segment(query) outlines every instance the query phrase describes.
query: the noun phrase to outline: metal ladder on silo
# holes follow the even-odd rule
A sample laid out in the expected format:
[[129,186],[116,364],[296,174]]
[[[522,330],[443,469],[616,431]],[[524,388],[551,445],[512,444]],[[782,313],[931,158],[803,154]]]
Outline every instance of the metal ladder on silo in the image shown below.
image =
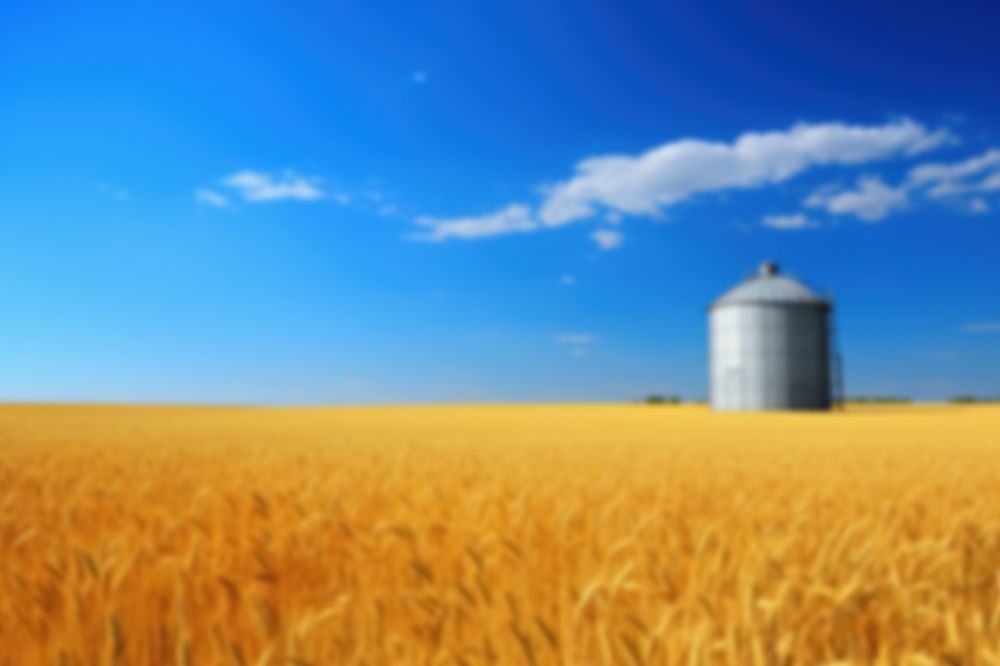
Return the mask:
[[831,309],[828,321],[828,332],[832,398],[832,407],[836,410],[843,410],[845,406],[845,401],[843,375],[843,364],[838,341],[834,312],[831,301]]

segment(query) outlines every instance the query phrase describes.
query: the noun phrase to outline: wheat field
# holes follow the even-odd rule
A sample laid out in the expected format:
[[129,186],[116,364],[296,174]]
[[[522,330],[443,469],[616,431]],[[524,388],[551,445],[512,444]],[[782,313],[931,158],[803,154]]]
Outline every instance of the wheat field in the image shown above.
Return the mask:
[[838,414],[713,415],[702,407],[590,406],[549,406],[287,409],[6,406],[0,414],[0,664],[283,664],[587,665],[592,664],[1000,664],[1000,408],[934,406],[857,407]]

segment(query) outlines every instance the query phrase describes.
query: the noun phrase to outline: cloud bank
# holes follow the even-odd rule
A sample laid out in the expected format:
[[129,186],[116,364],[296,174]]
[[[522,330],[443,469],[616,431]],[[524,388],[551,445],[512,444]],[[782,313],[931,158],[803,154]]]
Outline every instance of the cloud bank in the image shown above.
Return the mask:
[[[476,239],[506,234],[532,232],[595,218],[620,219],[622,215],[657,217],[670,207],[700,195],[736,189],[754,189],[781,183],[812,169],[825,166],[855,166],[899,157],[912,157],[958,141],[948,129],[931,129],[907,117],[878,125],[851,125],[839,122],[813,124],[800,122],[784,130],[745,133],[728,142],[689,138],[664,143],[636,155],[605,155],[588,157],[578,162],[571,177],[543,188],[543,198],[535,211],[523,204],[512,204],[492,214],[454,218],[423,216],[415,221],[424,230],[410,237],[420,240]],[[815,206],[855,211],[862,215],[874,216],[905,203],[878,188],[877,182],[864,182],[859,195],[844,197],[830,192],[830,200],[816,199]],[[620,246],[624,236],[618,231],[601,230],[590,235],[602,250]],[[792,229],[797,219],[780,220],[775,217],[772,226],[783,224]]]
[[839,123],[813,124],[799,123],[784,131],[748,132],[729,143],[687,139],[666,143],[636,156],[613,155],[588,158],[577,164],[574,177],[553,187],[538,213],[547,226],[556,226],[591,217],[602,207],[633,215],[657,215],[665,208],[700,194],[738,188],[756,188],[785,181],[813,167],[829,165],[856,165],[903,155],[912,156],[953,141],[954,137],[946,130],[931,131],[909,118],[878,126],[862,126]]

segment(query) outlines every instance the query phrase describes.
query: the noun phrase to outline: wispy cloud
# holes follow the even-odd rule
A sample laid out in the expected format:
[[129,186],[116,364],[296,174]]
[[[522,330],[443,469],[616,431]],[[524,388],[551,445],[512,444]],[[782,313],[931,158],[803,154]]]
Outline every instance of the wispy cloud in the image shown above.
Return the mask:
[[557,343],[567,345],[580,346],[590,345],[596,342],[597,338],[593,335],[588,333],[560,333],[555,335],[554,339]]
[[919,200],[950,201],[970,214],[982,214],[990,211],[990,205],[983,196],[1000,190],[1000,149],[992,148],[979,155],[951,163],[925,163],[912,167],[899,185],[891,186],[874,175],[861,178],[854,189],[843,189],[836,186],[826,186],[811,194],[803,203],[808,207],[821,208],[832,214],[849,214],[870,222],[879,221]]
[[[974,190],[979,191],[993,189],[1000,189],[1000,181],[993,187],[992,178],[1000,175],[1000,149],[993,148],[980,155],[955,163],[929,163],[916,166],[908,174],[907,184],[912,187],[930,185],[928,196],[938,198]],[[994,172],[982,182],[974,183],[970,179],[988,172]]]
[[[752,189],[782,183],[812,168],[826,166],[854,166],[892,158],[911,157],[956,141],[949,129],[931,129],[907,117],[878,125],[851,125],[839,122],[821,123],[798,123],[784,130],[745,133],[728,142],[689,138],[668,142],[636,155],[604,155],[588,157],[578,162],[573,177],[541,188],[543,198],[535,213],[525,204],[513,204],[493,214],[447,219],[425,216],[416,219],[417,225],[430,230],[410,237],[421,240],[471,239],[513,233],[524,233],[600,217],[617,226],[625,216],[661,217],[667,208],[701,195],[735,189]],[[604,229],[590,234],[601,249],[618,248],[624,239],[620,232]],[[862,209],[867,214],[873,214],[869,208]]]
[[624,236],[622,232],[611,229],[597,229],[590,234],[591,238],[601,250],[607,251],[619,248],[624,244]]
[[221,183],[236,190],[244,200],[253,203],[270,202],[286,200],[313,201],[324,198],[325,194],[319,185],[321,179],[317,177],[308,178],[299,175],[292,171],[286,171],[278,176],[251,170],[243,170],[226,177]]
[[992,192],[1000,190],[1000,171],[998,171],[983,180],[979,185],[980,191],[987,191]]
[[1000,321],[996,321],[994,322],[986,322],[970,323],[963,325],[962,330],[967,333],[996,333],[1000,332]]
[[411,239],[429,242],[439,242],[453,238],[469,240],[514,233],[530,232],[539,228],[538,222],[534,220],[528,207],[520,204],[512,204],[494,213],[477,217],[451,218],[442,219],[425,216],[417,218],[416,224],[425,230],[410,235]]
[[559,280],[559,284],[564,287],[570,287],[576,285],[576,280],[575,276],[566,274],[560,277]]
[[194,194],[194,198],[197,203],[203,204],[217,208],[226,208],[230,206],[230,202],[228,198],[221,194],[213,190],[205,189],[197,189]]
[[100,191],[110,196],[119,201],[123,201],[129,198],[129,193],[124,189],[113,186],[103,182],[100,187]]
[[876,222],[883,219],[892,212],[906,207],[908,199],[906,187],[892,187],[886,184],[878,176],[866,176],[859,179],[855,189],[843,191],[831,191],[825,188],[815,192],[806,199],[804,203],[807,207],[820,208],[834,215],[852,215],[869,222]]
[[847,125],[842,123],[809,124],[800,123],[781,131],[745,133],[730,143],[692,139],[684,139],[663,144],[639,155],[608,155],[587,158],[578,163],[575,177],[551,187],[539,213],[541,221],[550,227],[593,217],[601,208],[633,215],[655,216],[665,208],[700,194],[738,188],[756,188],[785,181],[812,167],[828,165],[857,165],[898,156],[912,156],[953,141],[954,137],[948,129],[931,130],[909,118],[876,126]]
[[319,176],[304,176],[290,169],[279,173],[269,173],[245,168],[219,180],[220,187],[204,187],[195,189],[194,198],[198,203],[218,208],[231,208],[238,201],[257,203],[288,201],[314,202],[321,201],[328,202],[344,207],[352,207],[358,211],[382,217],[398,216],[400,208],[387,194],[369,185],[355,190],[342,187],[335,181],[331,182]]
[[788,214],[766,215],[762,220],[762,225],[766,227],[782,231],[792,231],[816,228],[820,225],[802,213],[795,213],[793,214]]
[[555,343],[570,347],[570,354],[575,357],[580,358],[584,357],[588,355],[592,346],[597,342],[596,336],[588,333],[561,333],[554,336]]
[[426,83],[427,79],[427,73],[421,70],[417,70],[412,73],[411,79],[413,83],[418,84],[422,84]]

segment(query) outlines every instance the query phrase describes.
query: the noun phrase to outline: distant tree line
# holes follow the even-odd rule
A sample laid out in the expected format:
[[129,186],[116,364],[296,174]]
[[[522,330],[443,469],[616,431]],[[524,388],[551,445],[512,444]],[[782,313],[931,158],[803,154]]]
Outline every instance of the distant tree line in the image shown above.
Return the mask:
[[904,396],[877,395],[873,396],[858,396],[848,397],[846,402],[851,403],[859,403],[863,404],[867,403],[884,404],[889,403],[896,404],[912,402],[912,398]]
[[[706,404],[707,400],[703,398],[698,398],[686,401],[679,395],[650,394],[642,398],[635,399],[633,402],[637,404],[656,405],[678,405],[687,402],[691,404]],[[913,398],[906,396],[880,395],[865,396],[854,396],[846,398],[846,403],[859,404],[908,404],[913,402]],[[949,404],[993,404],[1000,403],[1000,396],[957,395],[948,399]]]
[[1000,396],[992,396],[958,395],[949,399],[949,402],[955,404],[966,404],[989,403],[1000,403]]
[[[848,397],[846,402],[851,403],[871,403],[875,404],[896,403],[909,403],[913,402],[912,398],[903,396],[879,395],[873,396],[858,396]],[[1000,403],[1000,396],[957,395],[948,399],[948,402],[954,404],[977,404]]]
[[675,395],[649,394],[644,398],[637,401],[638,402],[650,405],[662,405],[666,404],[673,405],[681,404],[685,401],[679,396]]

